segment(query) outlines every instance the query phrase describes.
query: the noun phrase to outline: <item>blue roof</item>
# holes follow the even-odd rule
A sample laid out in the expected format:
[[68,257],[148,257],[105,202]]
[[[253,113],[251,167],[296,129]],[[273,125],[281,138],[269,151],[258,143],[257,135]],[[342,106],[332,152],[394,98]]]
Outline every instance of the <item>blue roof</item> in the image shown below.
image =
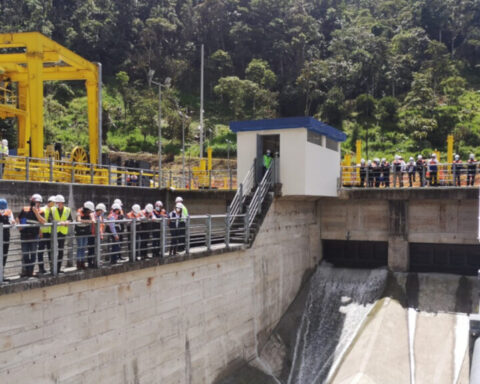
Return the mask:
[[288,118],[270,119],[246,121],[238,121],[230,123],[230,129],[234,132],[240,132],[283,129],[305,128],[316,133],[324,135],[338,142],[344,142],[347,138],[346,134],[339,130],[313,118],[314,117],[290,117]]

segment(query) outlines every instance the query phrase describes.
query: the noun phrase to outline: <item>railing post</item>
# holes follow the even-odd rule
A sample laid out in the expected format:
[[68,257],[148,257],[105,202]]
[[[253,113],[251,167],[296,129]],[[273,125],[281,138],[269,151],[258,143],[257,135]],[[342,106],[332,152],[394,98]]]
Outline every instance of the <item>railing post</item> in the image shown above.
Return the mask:
[[50,157],[49,160],[49,178],[50,182],[53,182],[53,158]]
[[249,210],[247,209],[245,213],[244,220],[244,243],[247,244],[248,244],[250,235],[249,218]]
[[26,159],[26,173],[25,175],[26,181],[29,181],[30,177],[30,159],[28,156]]
[[130,232],[131,236],[131,250],[130,261],[132,262],[136,261],[136,219],[132,219],[131,224]]
[[162,258],[164,258],[166,254],[166,218],[164,217],[162,217],[161,226],[161,254]]
[[190,216],[187,216],[186,221],[185,240],[185,253],[188,255],[190,252]]
[[58,272],[57,268],[58,260],[58,238],[57,227],[58,225],[56,221],[53,221],[51,229],[51,249],[52,261],[51,259],[52,264],[51,265],[52,269],[51,273],[55,276],[57,276]]
[[75,167],[75,162],[72,162],[71,165],[71,183],[73,184],[75,181],[74,169]]
[[96,268],[100,268],[101,256],[101,243],[100,228],[101,224],[98,220],[95,225],[95,250],[96,264]]
[[92,163],[90,163],[90,184],[94,185],[94,168]]
[[227,210],[227,214],[225,218],[225,244],[227,248],[229,248],[230,238],[230,207],[228,207]]
[[211,249],[211,244],[212,238],[211,240],[212,232],[212,222],[211,215],[207,215],[206,224],[206,243],[207,251],[210,251]]
[[4,224],[2,223],[0,223],[0,283],[3,282],[4,278],[4,272],[3,259],[5,255],[3,253],[4,238],[3,233],[3,228]]
[[111,185],[111,166],[109,163],[108,168],[108,185]]

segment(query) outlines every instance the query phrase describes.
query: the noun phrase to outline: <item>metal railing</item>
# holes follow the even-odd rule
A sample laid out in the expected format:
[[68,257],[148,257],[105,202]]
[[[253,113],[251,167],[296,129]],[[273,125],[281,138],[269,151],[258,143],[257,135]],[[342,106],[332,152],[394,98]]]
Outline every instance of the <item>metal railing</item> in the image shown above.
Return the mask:
[[[199,215],[178,219],[161,218],[153,219],[104,221],[86,225],[77,222],[65,223],[6,225],[0,224],[0,260],[4,260],[3,265],[0,261],[0,283],[7,280],[16,281],[21,278],[38,277],[74,272],[87,268],[102,268],[112,265],[136,262],[142,260],[157,258],[173,258],[179,255],[206,252],[217,249],[241,246],[248,238],[245,234],[248,230],[245,225],[245,215],[237,215],[234,226],[231,224],[230,215]],[[62,234],[62,230],[68,234]]]
[[255,161],[254,163],[248,172],[243,181],[238,187],[237,191],[229,207],[229,212],[231,216],[232,221],[236,214],[237,216],[241,211],[246,198],[251,192],[254,186],[255,182]]
[[275,158],[272,162],[270,167],[266,170],[264,175],[254,194],[250,203],[247,211],[247,215],[248,227],[251,227],[256,216],[260,210],[267,194],[271,189],[273,187],[276,164]]
[[387,167],[381,167],[341,166],[341,187],[349,187],[392,188],[413,187],[440,186],[449,187],[476,186],[480,186],[480,179],[477,175],[478,163],[464,163],[460,165],[453,163],[438,163],[435,168],[428,164],[421,167],[409,167],[407,164],[399,169],[391,165]]
[[[153,170],[112,165],[102,165],[87,163],[79,163],[63,160],[56,160],[52,158],[37,158],[17,156],[8,156],[0,159],[1,179],[12,180],[46,182],[75,183],[101,185],[130,186],[150,188],[159,188],[159,177],[158,170]],[[162,187],[180,189],[213,189],[232,190],[237,188],[236,169],[195,171],[187,169],[183,171],[162,171]]]

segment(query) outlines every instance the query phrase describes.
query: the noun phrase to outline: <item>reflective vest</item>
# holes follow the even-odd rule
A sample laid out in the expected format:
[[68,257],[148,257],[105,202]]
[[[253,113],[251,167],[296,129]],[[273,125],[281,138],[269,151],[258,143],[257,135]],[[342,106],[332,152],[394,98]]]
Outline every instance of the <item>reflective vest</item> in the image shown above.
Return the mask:
[[263,163],[264,167],[268,169],[268,167],[269,169],[272,161],[272,157],[267,155],[264,155],[263,158]]
[[8,156],[9,152],[8,146],[4,146],[3,144],[0,144],[0,147],[1,155]]
[[[61,221],[67,221],[67,220],[70,215],[71,211],[69,207],[64,207],[63,210],[61,217],[57,207],[53,207],[52,210],[52,214],[54,221],[58,222]],[[62,233],[60,234],[67,235],[68,233],[68,226],[63,226],[59,225],[58,227],[57,225],[57,233]]]
[[[44,213],[44,217],[46,222],[48,222],[50,216],[51,210],[52,209],[47,206],[46,206],[42,208],[41,213]],[[43,233],[51,233],[51,226],[42,226],[39,230]]]

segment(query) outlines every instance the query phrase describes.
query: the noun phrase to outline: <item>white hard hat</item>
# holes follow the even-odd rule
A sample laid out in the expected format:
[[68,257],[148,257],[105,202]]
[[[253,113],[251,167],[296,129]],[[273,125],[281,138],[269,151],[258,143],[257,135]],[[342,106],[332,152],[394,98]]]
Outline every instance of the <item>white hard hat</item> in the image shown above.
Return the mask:
[[474,154],[470,154],[470,159],[474,159]]
[[163,205],[162,201],[156,201],[155,203],[155,207],[163,207]]
[[432,153],[432,158],[436,158],[436,154],[434,153]]
[[116,210],[121,210],[121,206],[117,203],[114,203],[111,208],[113,211]]
[[378,163],[379,161],[380,163],[380,159],[379,158],[375,158],[374,161]]
[[118,204],[121,208],[123,205],[123,204],[121,200],[119,199],[115,199],[113,204]]
[[382,158],[381,162],[382,160],[382,162],[386,162],[386,158]]
[[460,157],[457,153],[455,156],[455,160],[459,160]]
[[50,202],[56,202],[56,196],[54,195],[50,196],[49,196],[47,201]]
[[57,196],[56,194],[55,202],[58,203],[65,203],[65,199],[63,195],[59,194]]
[[153,211],[153,205],[149,203],[149,205],[148,203],[145,207],[145,211],[148,213],[152,213]]
[[269,149],[267,149],[266,152],[267,154],[271,154],[271,150]]
[[42,202],[43,200],[41,195],[39,194],[33,194],[31,198],[31,201],[38,202]]
[[371,165],[372,161],[370,160],[368,160],[367,163],[369,165]]
[[95,208],[95,210],[100,210],[104,212],[106,212],[106,208],[105,204],[101,203],[99,203]]
[[135,203],[132,207],[132,211],[137,214],[140,213],[141,209],[140,205],[136,204]]
[[179,203],[177,203],[175,207],[181,209],[183,209],[183,204]]
[[413,156],[412,158],[411,156],[409,159],[410,162],[413,162],[414,160]]
[[95,210],[95,206],[93,202],[89,201],[88,201],[83,204],[83,206],[84,208],[89,210],[93,212]]
[[183,202],[183,198],[179,196],[175,199],[175,203],[178,203],[181,202],[179,203]]
[[364,164],[365,163],[365,159],[361,159],[361,164]]
[[7,146],[8,146],[8,140],[7,139],[3,139],[2,141],[2,145]]
[[400,158],[400,156],[399,155],[395,155],[395,160],[399,160]]
[[420,160],[422,159],[422,155],[419,154],[418,157],[419,161]]

